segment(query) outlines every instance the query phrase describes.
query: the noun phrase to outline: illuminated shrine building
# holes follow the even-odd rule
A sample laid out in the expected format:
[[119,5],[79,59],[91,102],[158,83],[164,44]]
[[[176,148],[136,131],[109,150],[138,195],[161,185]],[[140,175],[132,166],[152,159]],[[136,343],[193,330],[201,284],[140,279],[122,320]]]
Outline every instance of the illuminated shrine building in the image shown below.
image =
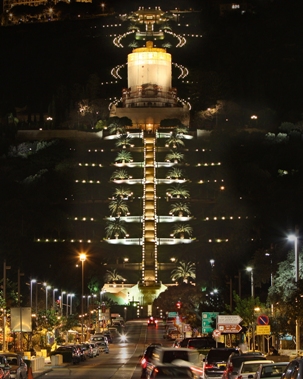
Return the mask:
[[[189,126],[189,108],[177,100],[177,89],[172,87],[172,56],[163,48],[159,48],[154,46],[152,41],[147,41],[145,47],[137,48],[132,51],[128,56],[128,88],[122,90],[122,107],[114,105],[111,107],[110,116],[129,117],[133,123],[133,128],[139,128],[143,130],[154,130],[159,128],[160,120],[171,118],[177,118],[181,120],[184,125]],[[156,112],[150,108],[157,108]]]
[[147,41],[146,47],[134,49],[132,53],[128,55],[128,89],[123,89],[123,107],[170,107],[177,106],[176,96],[177,92],[175,88],[172,88],[172,67],[171,54],[167,53],[165,49],[161,48],[155,48],[152,41]]

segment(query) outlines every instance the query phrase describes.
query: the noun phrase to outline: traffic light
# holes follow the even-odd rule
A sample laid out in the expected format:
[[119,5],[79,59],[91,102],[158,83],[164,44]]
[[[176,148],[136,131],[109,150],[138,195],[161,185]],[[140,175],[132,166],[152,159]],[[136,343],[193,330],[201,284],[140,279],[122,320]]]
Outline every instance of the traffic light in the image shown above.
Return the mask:
[[178,301],[176,304],[177,309],[180,309],[182,304],[181,305],[181,301]]

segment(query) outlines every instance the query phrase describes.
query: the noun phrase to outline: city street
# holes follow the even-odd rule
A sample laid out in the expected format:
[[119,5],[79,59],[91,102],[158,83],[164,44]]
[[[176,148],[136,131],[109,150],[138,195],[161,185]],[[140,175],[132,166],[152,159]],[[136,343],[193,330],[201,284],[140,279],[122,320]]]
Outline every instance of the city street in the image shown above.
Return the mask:
[[147,321],[129,321],[124,328],[124,332],[127,336],[127,342],[123,343],[119,343],[119,337],[115,335],[114,343],[110,345],[110,354],[101,353],[98,357],[90,359],[77,365],[68,365],[64,367],[56,367],[50,372],[43,375],[51,379],[74,378],[82,379],[86,378],[93,379],[109,379],[113,378],[118,379],[131,379],[140,378],[141,374],[140,358],[146,346],[153,342],[161,343],[166,346],[171,346],[172,342],[163,339],[164,328],[162,324],[155,327],[147,327]]

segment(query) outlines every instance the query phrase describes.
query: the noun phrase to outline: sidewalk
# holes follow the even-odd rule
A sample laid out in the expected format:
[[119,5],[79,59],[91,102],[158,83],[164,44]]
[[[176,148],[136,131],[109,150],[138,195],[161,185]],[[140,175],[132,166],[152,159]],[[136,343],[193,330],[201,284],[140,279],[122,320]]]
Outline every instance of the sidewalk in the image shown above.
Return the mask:
[[[32,377],[35,379],[38,378],[47,373],[53,371],[53,369],[61,367],[65,367],[67,364],[65,363],[59,366],[52,366],[51,363],[50,357],[46,357],[48,358],[45,358],[45,365],[43,368],[32,373]],[[32,378],[27,378],[30,379]]]

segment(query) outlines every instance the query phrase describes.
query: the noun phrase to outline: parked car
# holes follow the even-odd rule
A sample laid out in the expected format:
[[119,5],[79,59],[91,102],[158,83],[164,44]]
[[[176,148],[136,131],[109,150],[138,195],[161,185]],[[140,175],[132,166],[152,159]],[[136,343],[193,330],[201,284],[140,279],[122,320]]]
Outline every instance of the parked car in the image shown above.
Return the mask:
[[303,359],[301,358],[295,358],[295,359],[288,363],[281,376],[281,379],[296,379],[294,378],[301,379],[303,376]]
[[74,345],[63,345],[63,346],[59,346],[56,350],[52,351],[50,355],[55,355],[59,354],[63,356],[63,362],[66,363],[71,363],[76,364],[80,363],[81,359],[81,356],[79,352]]
[[87,355],[90,359],[91,358],[95,357],[99,355],[99,351],[98,346],[96,343],[90,342],[86,344],[84,344],[87,351]]
[[107,354],[109,353],[109,348],[107,343],[103,342],[97,342],[96,345],[98,346],[99,352],[100,354],[100,352],[103,353],[103,352]]
[[107,339],[108,343],[113,343],[113,338],[112,334],[108,331],[109,332],[103,332],[103,334]]
[[242,362],[242,363],[238,372],[238,374],[236,377],[236,379],[248,379],[248,378],[252,379],[256,373],[261,363],[274,363],[273,361],[267,360],[255,360],[249,361],[251,360],[247,361]]
[[160,379],[166,378],[169,379],[175,379],[179,378],[190,379],[194,378],[193,374],[190,368],[186,366],[184,367],[180,366],[176,366],[172,364],[166,364],[162,365],[155,365],[150,367],[147,373],[146,379],[155,379],[157,378]]
[[146,378],[146,370],[148,362],[152,361],[151,360],[152,355],[155,349],[162,345],[160,344],[156,344],[156,343],[154,344],[150,344],[145,350],[141,358],[141,362],[140,360],[142,370],[141,373],[141,378]]
[[238,350],[234,348],[212,348],[205,357],[203,361],[204,362],[203,366],[204,378],[206,379],[210,378],[214,379],[221,378],[226,367],[226,363],[229,357],[232,353],[239,354]]
[[10,366],[7,361],[6,356],[1,354],[0,357],[0,379],[9,379],[10,377]]
[[277,362],[273,363],[264,363],[260,364],[258,369],[253,379],[264,379],[277,378],[281,378],[281,376],[289,362]]
[[106,336],[102,334],[103,335],[99,334],[97,335],[93,335],[90,339],[90,343],[104,342],[108,344],[108,340]]
[[244,353],[239,355],[239,354],[232,353],[228,359],[228,360],[226,364],[226,370],[223,372],[222,379],[236,379],[239,371],[243,362],[246,361],[263,361],[268,360],[263,356],[259,353],[258,354],[252,353]]
[[27,377],[27,366],[25,362],[23,360],[21,355],[20,354],[10,353],[6,353],[2,354],[5,355],[8,365],[9,363],[10,369],[10,379],[26,379]]

